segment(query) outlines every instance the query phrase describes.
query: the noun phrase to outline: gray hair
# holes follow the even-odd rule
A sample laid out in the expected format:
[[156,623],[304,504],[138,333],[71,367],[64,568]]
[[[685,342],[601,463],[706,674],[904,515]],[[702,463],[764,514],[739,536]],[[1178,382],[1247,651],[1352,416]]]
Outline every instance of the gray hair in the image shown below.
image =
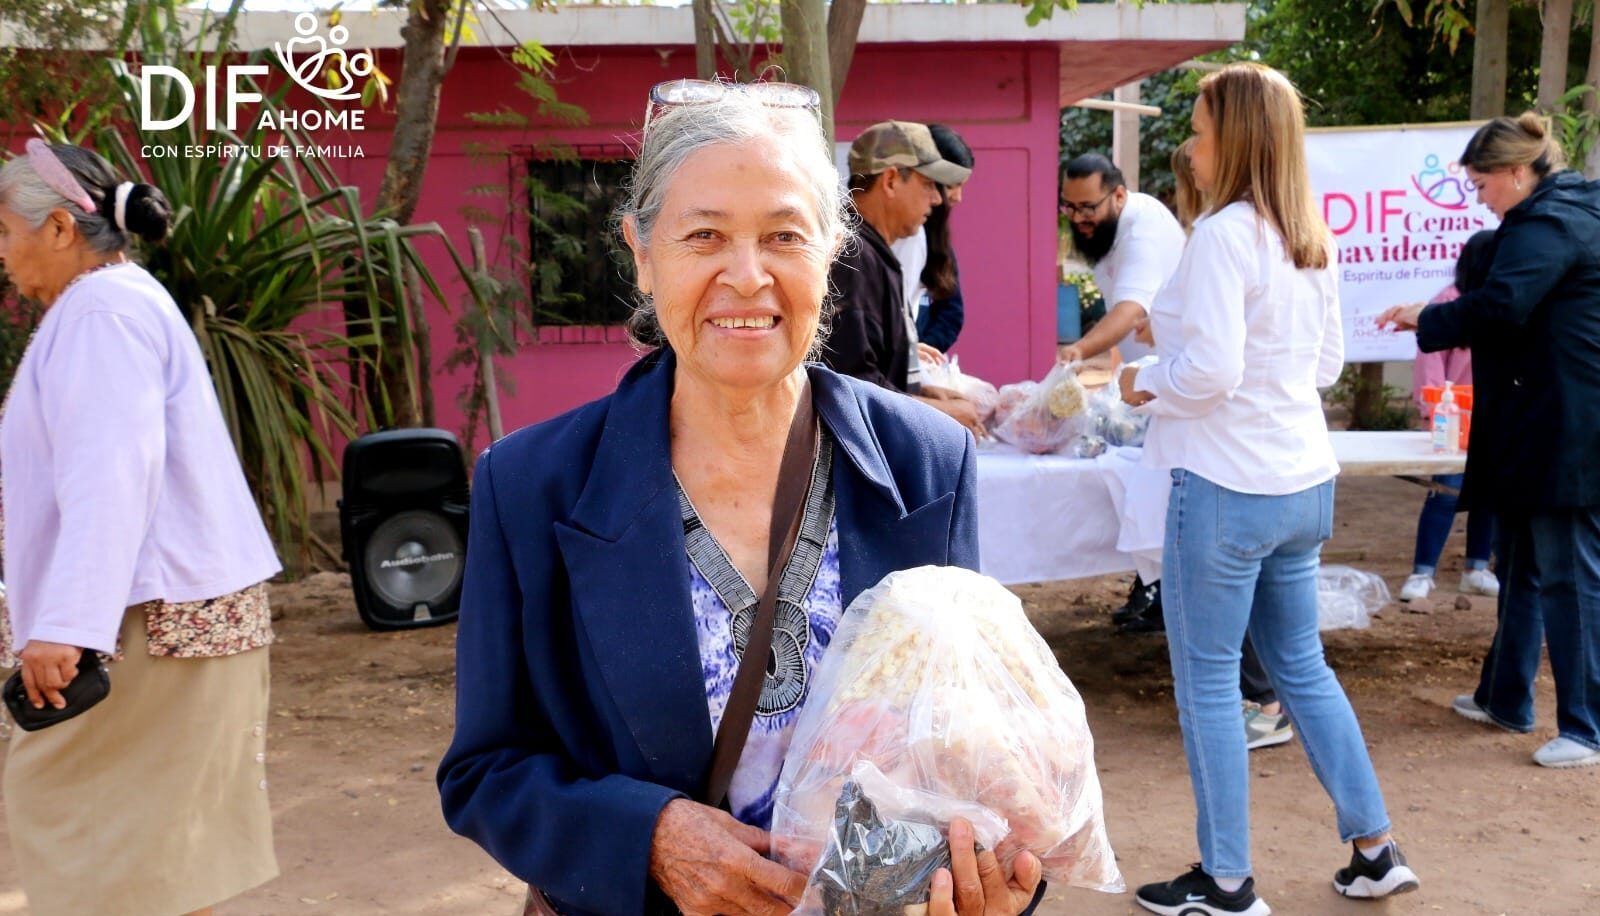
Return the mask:
[[[814,196],[822,241],[829,251],[836,254],[851,233],[848,202],[817,114],[805,109],[767,105],[757,93],[729,83],[725,92],[715,101],[670,107],[651,119],[617,214],[618,222],[633,220],[638,244],[648,247],[668,189],[683,164],[694,154],[713,145],[740,143],[767,137],[779,138],[794,155],[805,182]],[[626,326],[630,338],[639,346],[654,347],[666,344],[652,300],[641,293]]]
[[94,211],[86,211],[51,188],[25,155],[15,157],[0,168],[0,201],[35,229],[41,227],[53,210],[63,209],[73,217],[80,235],[91,250],[101,254],[127,252],[135,235],[155,243],[164,238],[170,223],[170,207],[161,192],[150,185],[136,184],[125,199],[125,229],[118,227],[110,210],[119,180],[109,164],[96,153],[80,147],[53,143],[50,150],[97,205]]

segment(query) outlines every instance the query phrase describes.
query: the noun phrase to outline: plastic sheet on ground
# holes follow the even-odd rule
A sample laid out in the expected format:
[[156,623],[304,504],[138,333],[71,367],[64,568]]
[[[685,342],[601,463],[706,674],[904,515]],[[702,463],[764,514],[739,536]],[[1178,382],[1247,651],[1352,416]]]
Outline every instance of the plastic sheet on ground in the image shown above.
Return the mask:
[[1364,629],[1370,626],[1370,618],[1376,615],[1392,600],[1387,585],[1379,575],[1345,566],[1327,565],[1320,568],[1318,576],[1318,596],[1319,628],[1323,630],[1346,629]]

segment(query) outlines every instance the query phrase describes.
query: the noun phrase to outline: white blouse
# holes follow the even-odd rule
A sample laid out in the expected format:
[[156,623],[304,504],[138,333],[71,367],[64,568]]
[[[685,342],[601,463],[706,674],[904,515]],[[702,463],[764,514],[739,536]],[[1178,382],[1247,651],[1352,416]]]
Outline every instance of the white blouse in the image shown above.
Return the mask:
[[47,312],[18,369],[0,430],[0,478],[5,516],[5,576],[15,650],[36,639],[111,652],[126,608],[150,600],[195,601],[223,595],[271,578],[281,567],[247,485],[195,335],[167,291],[140,266],[129,264],[100,270],[73,284]]
[[1333,252],[1324,269],[1297,269],[1288,258],[1281,236],[1246,203],[1239,201],[1197,222],[1175,274],[1157,296],[1151,314],[1160,362],[1137,371],[1134,388],[1157,396],[1144,409],[1154,414],[1144,446],[1145,463],[1162,468],[1183,468],[1225,488],[1248,494],[1284,495],[1331,480],[1339,471],[1329,439],[1318,388],[1335,383],[1343,366],[1342,324]]

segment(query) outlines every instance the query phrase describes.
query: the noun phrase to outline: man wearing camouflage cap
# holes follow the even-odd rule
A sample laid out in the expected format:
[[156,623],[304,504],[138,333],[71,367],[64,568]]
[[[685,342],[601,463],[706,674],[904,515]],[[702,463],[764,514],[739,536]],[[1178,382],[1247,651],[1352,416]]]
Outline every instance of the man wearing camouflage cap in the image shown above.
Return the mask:
[[942,197],[942,186],[965,183],[971,170],[942,159],[925,124],[889,120],[870,127],[853,141],[848,157],[850,198],[861,217],[859,238],[836,259],[830,278],[836,304],[823,361],[836,371],[917,396],[982,435],[972,403],[943,390],[923,389],[913,372],[915,352],[911,320],[905,308],[901,266],[889,247],[897,240],[915,234]]

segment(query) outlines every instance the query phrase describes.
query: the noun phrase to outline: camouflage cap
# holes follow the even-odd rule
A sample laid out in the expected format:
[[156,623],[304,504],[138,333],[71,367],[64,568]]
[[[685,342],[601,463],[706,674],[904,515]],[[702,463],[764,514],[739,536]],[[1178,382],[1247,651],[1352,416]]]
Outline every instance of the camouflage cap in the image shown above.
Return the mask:
[[850,174],[870,176],[894,168],[911,168],[933,181],[946,186],[960,185],[970,177],[971,170],[943,159],[927,126],[921,123],[898,121],[886,121],[871,126],[854,140],[847,155]]

